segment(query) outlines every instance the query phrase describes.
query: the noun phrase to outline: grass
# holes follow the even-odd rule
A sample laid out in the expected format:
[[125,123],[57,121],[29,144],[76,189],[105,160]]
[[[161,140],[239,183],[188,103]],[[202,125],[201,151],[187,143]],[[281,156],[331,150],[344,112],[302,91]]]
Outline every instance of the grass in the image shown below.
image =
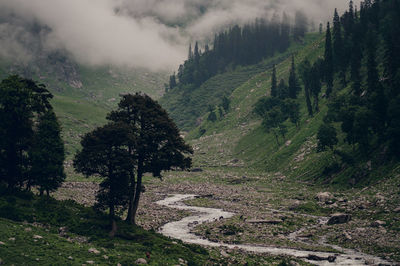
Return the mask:
[[[168,265],[179,264],[179,259],[186,260],[189,265],[204,265],[209,257],[208,251],[198,246],[184,244],[179,241],[173,241],[154,232],[144,230],[138,227],[128,225],[121,221],[118,222],[119,230],[115,238],[109,238],[108,233],[108,220],[106,215],[71,201],[57,201],[51,198],[41,198],[28,193],[19,193],[19,195],[8,195],[0,198],[0,240],[5,244],[0,246],[0,257],[5,264],[29,265],[34,264],[46,265],[63,264],[81,264],[91,260],[98,264],[115,264],[120,263],[124,265],[132,264],[137,258],[144,258],[152,265]],[[67,231],[63,236],[59,235],[59,227],[65,227]],[[89,253],[88,250],[93,247],[100,251],[100,254]],[[146,253],[150,253],[150,259],[146,257]]]

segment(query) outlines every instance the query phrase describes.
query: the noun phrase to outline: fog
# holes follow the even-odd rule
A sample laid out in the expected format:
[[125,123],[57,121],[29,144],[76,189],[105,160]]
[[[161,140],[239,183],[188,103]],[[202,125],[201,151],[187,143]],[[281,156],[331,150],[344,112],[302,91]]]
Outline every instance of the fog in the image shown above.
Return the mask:
[[[217,32],[233,24],[241,24],[250,22],[259,17],[270,18],[275,13],[280,14],[284,11],[289,14],[293,14],[297,9],[304,12],[317,24],[331,20],[335,6],[340,12],[348,8],[348,0],[2,0],[0,4],[0,57],[7,57],[28,61],[34,57],[35,47],[44,51],[61,50],[67,51],[75,60],[83,64],[92,65],[110,65],[146,68],[153,71],[175,69],[186,57],[188,44],[196,40],[209,40]],[[31,25],[40,25],[37,30]],[[360,4],[355,0],[356,5]]]

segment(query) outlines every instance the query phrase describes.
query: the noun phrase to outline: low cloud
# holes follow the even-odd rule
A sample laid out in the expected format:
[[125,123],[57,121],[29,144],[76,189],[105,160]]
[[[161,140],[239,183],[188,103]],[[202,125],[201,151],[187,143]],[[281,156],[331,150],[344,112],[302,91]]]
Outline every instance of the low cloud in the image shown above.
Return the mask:
[[[79,62],[91,65],[103,65],[107,64],[120,66],[143,67],[151,70],[174,69],[186,58],[189,41],[211,39],[216,32],[232,24],[241,24],[253,21],[256,17],[270,17],[275,13],[280,14],[284,11],[292,15],[297,10],[301,10],[317,23],[324,22],[331,19],[335,7],[342,11],[348,6],[348,0],[161,0],[2,0],[0,4],[0,57],[16,57],[27,60],[32,57],[33,48],[28,48],[35,43],[41,49],[50,51],[60,49],[65,50]],[[43,26],[37,33],[31,26],[36,24]]]

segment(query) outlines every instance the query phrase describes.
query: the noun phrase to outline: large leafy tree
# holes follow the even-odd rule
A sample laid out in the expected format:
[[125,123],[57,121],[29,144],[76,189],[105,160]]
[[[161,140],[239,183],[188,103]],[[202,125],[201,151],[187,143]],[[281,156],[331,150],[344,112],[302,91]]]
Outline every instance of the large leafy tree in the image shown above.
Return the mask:
[[185,169],[191,167],[191,159],[188,155],[192,153],[191,147],[186,144],[180,135],[177,127],[173,121],[169,118],[165,110],[156,102],[152,100],[149,96],[137,93],[133,95],[129,94],[122,97],[117,110],[110,113],[107,118],[112,121],[124,123],[129,129],[129,137],[130,141],[127,147],[132,163],[130,170],[129,189],[130,187],[128,216],[127,220],[132,223],[135,223],[135,217],[139,204],[140,197],[142,190],[142,178],[144,173],[152,173],[154,176],[161,177],[161,171],[168,170],[175,168]]
[[16,75],[14,75],[3,80],[0,84],[0,180],[6,183],[9,189],[13,189],[17,186],[23,186],[28,179],[29,169],[30,168],[29,161],[28,152],[32,146],[32,141],[34,134],[34,130],[33,126],[39,115],[51,109],[49,101],[52,97],[49,91],[42,85],[38,85],[31,80],[22,78]]
[[109,213],[110,221],[113,226],[113,230],[115,230],[115,224],[114,219],[117,207],[126,208],[128,200],[129,176],[133,162],[127,147],[131,145],[129,135],[129,128],[124,123],[110,123],[106,125],[86,134],[81,140],[82,150],[77,153],[74,159],[74,167],[76,171],[82,173],[87,176],[101,176],[103,180],[100,185],[100,190],[97,196],[97,206],[101,209],[109,208]]

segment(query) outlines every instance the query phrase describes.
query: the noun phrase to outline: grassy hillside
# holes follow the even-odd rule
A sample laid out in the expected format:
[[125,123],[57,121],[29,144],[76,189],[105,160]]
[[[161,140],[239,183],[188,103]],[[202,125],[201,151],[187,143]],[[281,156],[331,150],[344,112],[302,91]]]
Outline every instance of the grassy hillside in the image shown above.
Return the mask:
[[[289,122],[285,122],[288,130],[285,140],[281,139],[278,146],[272,133],[267,134],[261,125],[261,119],[253,113],[254,106],[258,99],[269,93],[272,69],[268,69],[267,71],[254,75],[240,86],[233,90],[230,96],[231,104],[230,110],[215,122],[206,121],[207,113],[203,117],[204,122],[188,134],[188,138],[192,141],[198,154],[195,158],[195,165],[200,166],[216,166],[247,167],[254,170],[266,172],[280,172],[285,175],[306,180],[312,180],[324,183],[337,184],[341,186],[351,186],[358,182],[362,185],[375,182],[384,176],[396,176],[398,172],[396,162],[387,162],[383,164],[374,160],[376,156],[372,155],[372,162],[366,161],[359,153],[352,153],[351,146],[344,143],[344,136],[338,135],[339,142],[338,146],[342,151],[349,152],[357,163],[351,167],[341,161],[339,156],[335,157],[331,151],[317,153],[316,149],[317,143],[316,134],[328,109],[326,99],[321,96],[320,101],[320,111],[312,117],[308,116],[303,91],[298,98],[301,105],[301,119],[299,129]],[[295,60],[297,67],[306,57],[312,62],[323,55],[325,39],[323,35],[315,34],[308,34],[306,46],[291,50],[295,55]],[[290,60],[288,57],[276,66],[278,80],[284,78],[287,82],[290,66]],[[358,173],[368,168],[365,179],[355,181]],[[344,88],[339,93],[347,94],[350,88]],[[334,88],[339,88],[339,81],[335,80]]]
[[[109,238],[108,233],[108,218],[103,214],[92,209],[78,204],[73,201],[57,201],[51,198],[40,198],[27,193],[21,193],[17,195],[1,196],[0,201],[0,263],[8,265],[30,265],[34,264],[43,265],[75,265],[79,264],[114,265],[120,264],[125,265],[133,265],[137,259],[142,258],[152,265],[169,265],[178,264],[185,260],[189,265],[204,265],[209,258],[208,251],[198,246],[184,244],[175,242],[154,232],[146,231],[138,227],[130,226],[122,222],[118,222],[119,230],[115,238]],[[94,247],[95,251],[91,251]]]
[[208,80],[199,87],[190,91],[177,88],[171,90],[160,99],[160,102],[177,124],[183,130],[189,130],[196,126],[196,120],[204,115],[207,111],[209,105],[214,106],[221,104],[221,100],[225,96],[229,97],[234,90],[246,82],[250,78],[266,71],[271,68],[273,64],[277,64],[285,60],[294,52],[311,43],[317,39],[319,35],[309,35],[304,39],[304,43],[292,42],[292,44],[286,52],[277,54],[273,57],[263,61],[258,64],[244,67],[240,67],[219,75],[213,77]]

